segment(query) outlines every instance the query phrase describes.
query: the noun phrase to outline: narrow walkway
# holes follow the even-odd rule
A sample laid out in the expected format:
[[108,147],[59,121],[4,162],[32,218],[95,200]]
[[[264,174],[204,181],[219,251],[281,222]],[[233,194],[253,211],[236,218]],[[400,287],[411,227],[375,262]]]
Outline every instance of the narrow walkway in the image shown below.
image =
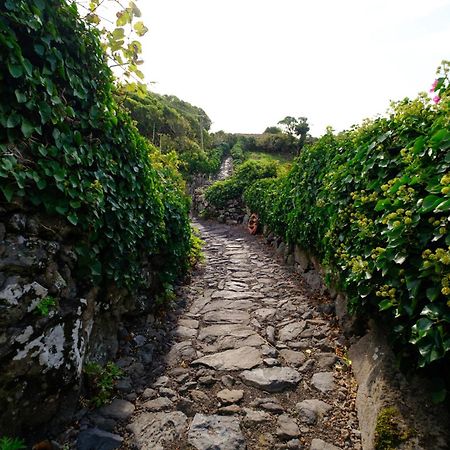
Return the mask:
[[[336,326],[319,313],[317,299],[307,293],[298,276],[276,261],[262,242],[239,229],[213,224],[198,224],[206,243],[206,261],[204,269],[182,291],[187,304],[176,325],[168,334],[174,342],[166,342],[170,351],[164,355],[158,376],[147,389],[142,388],[133,408],[129,410],[129,420],[122,430],[126,448],[183,450],[300,449],[361,449],[358,424],[354,407],[354,381],[346,366],[336,355],[340,335]],[[126,413],[126,401],[116,400],[111,407],[103,408],[103,415],[121,410]],[[137,366],[132,364],[128,368],[132,378]]]

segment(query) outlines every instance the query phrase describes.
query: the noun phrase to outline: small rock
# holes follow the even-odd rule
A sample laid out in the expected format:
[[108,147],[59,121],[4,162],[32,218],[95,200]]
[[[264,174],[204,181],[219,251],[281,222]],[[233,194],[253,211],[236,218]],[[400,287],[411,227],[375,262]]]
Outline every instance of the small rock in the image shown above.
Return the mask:
[[213,449],[228,450],[246,450],[246,443],[239,426],[239,421],[237,418],[214,415],[209,416],[201,414],[196,414],[191,424],[188,435],[188,442],[198,450],[209,450]]
[[305,362],[306,358],[305,353],[292,350],[286,349],[284,350],[280,350],[280,355],[284,360],[286,363],[291,365],[295,367],[299,367],[300,366]]
[[321,369],[327,369],[331,367],[335,364],[337,360],[337,356],[335,354],[331,353],[320,353],[317,355],[318,359],[318,367]]
[[152,386],[155,388],[159,387],[163,387],[167,385],[167,384],[170,380],[169,377],[165,376],[160,376],[162,377],[156,378],[158,379],[154,382]]
[[125,378],[118,380],[116,384],[116,388],[120,391],[124,393],[130,393],[133,389],[133,387],[131,383],[131,379],[129,378]]
[[289,440],[297,437],[301,433],[298,426],[294,419],[287,415],[283,414],[278,417],[277,422],[277,428],[276,433],[279,438],[285,440]]
[[225,389],[218,392],[217,395],[221,402],[225,404],[237,403],[238,402],[242,399],[244,395],[244,391],[242,390],[233,390]]
[[277,359],[273,358],[267,358],[263,360],[264,364],[269,367],[279,366],[280,364],[280,363]]
[[78,437],[77,442],[77,450],[112,450],[120,448],[122,444],[123,439],[118,435],[110,433],[106,431],[101,430],[97,428],[92,428],[81,432]]
[[320,439],[313,439],[311,443],[311,445],[310,450],[339,450],[339,448]]
[[169,388],[165,388],[163,387],[159,389],[159,392],[162,397],[166,397],[173,398],[177,396],[177,392]]
[[254,425],[257,424],[264,423],[270,420],[271,416],[267,413],[263,411],[260,411],[247,408],[244,408],[245,416],[243,420],[243,423],[248,426]]
[[260,404],[260,407],[266,410],[276,414],[280,414],[284,412],[285,412],[285,410],[281,404],[277,402],[272,402],[268,401]]
[[190,394],[193,400],[199,402],[208,402],[210,401],[210,397],[205,393],[202,391],[197,390],[193,390]]
[[120,399],[115,399],[111,404],[103,407],[98,410],[99,414],[103,415],[103,416],[118,420],[127,420],[133,413],[135,409],[134,405],[128,401]]
[[241,408],[237,405],[233,404],[234,405],[230,405],[219,408],[217,412],[221,415],[231,415],[238,414],[241,412]]
[[159,411],[166,410],[170,409],[173,405],[173,403],[169,398],[165,397],[161,397],[145,402],[142,406],[147,410],[153,412]]
[[215,384],[216,380],[213,376],[209,375],[205,376],[203,376],[198,378],[199,385],[200,384],[206,386],[211,386]]
[[329,372],[321,372],[314,374],[311,380],[311,384],[317,389],[322,392],[326,392],[334,389],[335,387],[333,375],[333,373]]
[[147,341],[146,337],[141,335],[138,335],[133,338],[133,341],[136,347],[142,347]]
[[332,409],[332,406],[320,400],[314,399],[308,399],[303,401],[296,404],[296,409],[298,410],[300,419],[301,421],[309,424],[313,424],[316,422],[317,418],[322,416]]
[[154,398],[157,396],[157,392],[155,389],[147,388],[143,391],[142,398],[145,400]]
[[223,377],[222,375],[221,381],[222,383],[226,388],[231,389],[235,383],[235,381],[233,377],[229,375],[224,375]]
[[249,371],[245,371],[240,374],[242,380],[247,384],[264,390],[268,392],[280,392],[286,389],[296,387],[301,378],[300,373],[293,369],[285,367],[273,367],[269,368],[260,368]]

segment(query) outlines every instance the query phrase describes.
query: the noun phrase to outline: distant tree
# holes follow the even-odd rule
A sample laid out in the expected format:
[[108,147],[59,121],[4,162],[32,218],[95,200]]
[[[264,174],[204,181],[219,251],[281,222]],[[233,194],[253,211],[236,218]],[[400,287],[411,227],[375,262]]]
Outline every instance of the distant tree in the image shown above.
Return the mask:
[[277,134],[282,133],[282,129],[278,127],[274,126],[268,126],[263,133],[264,134]]
[[296,118],[291,116],[286,116],[285,118],[278,122],[279,125],[283,125],[288,134],[298,137],[298,153],[302,149],[305,143],[307,136],[307,134],[310,129],[306,117],[300,117]]

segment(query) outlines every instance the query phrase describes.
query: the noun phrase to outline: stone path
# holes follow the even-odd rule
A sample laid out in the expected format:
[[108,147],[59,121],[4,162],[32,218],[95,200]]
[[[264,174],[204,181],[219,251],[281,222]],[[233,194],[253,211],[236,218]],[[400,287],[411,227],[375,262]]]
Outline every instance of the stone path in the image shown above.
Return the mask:
[[[194,276],[191,283],[181,290],[177,311],[159,325],[157,319],[150,318],[150,324],[132,335],[118,363],[128,375],[118,384],[123,397],[85,417],[78,440],[78,449],[101,448],[175,449],[220,450],[263,449],[361,449],[360,436],[354,405],[355,383],[344,362],[336,356],[336,349],[341,349],[342,338],[333,318],[320,315],[320,299],[308,293],[298,276],[276,261],[262,242],[238,229],[216,224],[198,224],[206,243],[206,264],[202,271]],[[93,446],[92,442],[104,443],[105,447]]]

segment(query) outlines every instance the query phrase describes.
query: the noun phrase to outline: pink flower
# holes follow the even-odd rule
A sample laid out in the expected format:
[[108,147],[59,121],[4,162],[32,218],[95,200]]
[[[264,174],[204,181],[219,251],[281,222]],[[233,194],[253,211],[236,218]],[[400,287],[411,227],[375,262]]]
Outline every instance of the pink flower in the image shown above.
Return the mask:
[[436,79],[433,83],[431,89],[429,91],[430,93],[434,92],[438,83],[438,79]]
[[436,105],[437,104],[440,102],[441,98],[439,96],[435,96],[433,99],[433,101]]

